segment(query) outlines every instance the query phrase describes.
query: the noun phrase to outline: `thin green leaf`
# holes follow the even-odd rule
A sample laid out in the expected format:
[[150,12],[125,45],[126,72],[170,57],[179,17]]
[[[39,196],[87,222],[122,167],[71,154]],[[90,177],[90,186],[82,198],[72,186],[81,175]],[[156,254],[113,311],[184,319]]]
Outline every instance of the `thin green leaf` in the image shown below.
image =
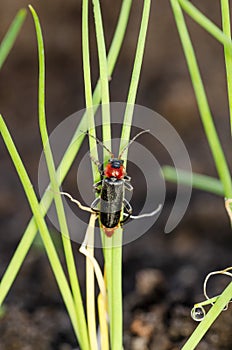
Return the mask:
[[[109,83],[109,77],[107,61],[105,42],[101,11],[100,4],[100,0],[92,0],[93,6],[95,25],[97,43],[99,64],[100,74],[101,94],[102,104],[102,125],[103,141],[106,146],[111,150],[111,127],[110,110]],[[103,150],[104,157],[104,161],[108,159],[108,152],[105,150]]]
[[229,4],[228,0],[221,0],[221,5],[222,21],[223,31],[219,28],[208,18],[202,13],[191,3],[187,0],[178,0],[181,6],[189,16],[193,19],[221,43],[224,45],[224,52],[226,67],[226,71],[228,91],[229,108],[230,114],[231,134],[232,132],[232,57],[232,45],[231,39],[230,16],[230,11]]
[[[111,150],[111,129],[110,108],[109,85],[109,77],[107,61],[106,56],[106,51],[104,33],[100,4],[100,0],[92,0],[93,6],[95,25],[97,43],[100,74],[101,97],[102,101],[102,129],[103,141],[106,146]],[[122,345],[121,339],[122,337],[120,324],[117,330],[114,329],[113,324],[113,306],[112,291],[115,286],[113,285],[112,274],[112,238],[107,238],[102,230],[101,235],[102,239],[104,255],[104,263],[105,267],[107,284],[108,300],[109,326],[110,324],[110,338],[111,346],[112,350],[116,350],[116,346],[121,349]],[[103,157],[105,163],[109,156],[107,151],[103,148]],[[112,344],[114,343],[113,337],[118,337],[115,343],[119,345]]]
[[25,9],[22,9],[18,11],[18,12],[12,23],[0,45],[0,70],[3,65],[13,46],[21,28],[25,20],[27,13]]
[[197,102],[205,132],[213,157],[218,174],[221,181],[223,185],[224,191],[224,196],[228,198],[232,198],[232,186],[230,174],[229,170],[215,127],[212,116],[207,99],[204,87],[194,51],[188,31],[183,15],[181,8],[179,4],[178,0],[170,0],[180,37],[185,55],[194,90],[196,96]]
[[[0,305],[3,303],[14,281],[25,258],[30,248],[38,230],[34,216],[32,217],[15,252],[1,280],[0,295]],[[84,133],[82,136],[81,130],[88,130],[87,117],[85,113],[63,157],[57,170],[58,180],[59,178],[59,184],[62,184],[79,150],[84,138]],[[124,0],[122,6],[117,26],[108,57],[108,66],[109,74],[111,75],[114,69],[117,58],[120,50],[127,25],[131,6],[131,0]],[[40,204],[40,210],[43,217],[45,216],[53,200],[53,194],[49,185],[42,198]],[[98,81],[93,96],[93,105],[98,106],[101,100],[101,96],[100,81]],[[81,134],[80,138],[76,137]]]
[[230,302],[232,293],[232,281],[223,292],[201,322],[196,328],[188,340],[182,348],[182,350],[191,350],[195,349],[203,337],[220,314],[228,303]]
[[[232,136],[232,52],[231,47],[225,46],[224,49],[225,64],[226,68],[227,87],[229,106],[230,120],[231,134]],[[224,33],[230,41],[231,43],[231,35],[230,14],[230,10],[229,1],[227,0],[221,0],[221,5],[222,23],[223,31]]]
[[[72,295],[68,284],[62,267],[58,256],[53,243],[50,236],[47,226],[44,219],[36,196],[28,175],[13,141],[5,123],[1,115],[0,116],[0,132],[14,165],[21,182],[26,195],[33,214],[35,218],[36,231],[39,230],[52,268],[60,290],[62,296],[70,317],[76,335],[79,339],[79,330],[78,325],[76,319],[76,315],[75,308]],[[2,299],[1,294],[6,292],[5,289],[7,285],[11,282],[11,278],[8,273],[7,277],[5,274],[5,285],[0,284],[0,299]],[[18,257],[21,263],[23,258],[18,252]],[[24,250],[22,253],[24,254]]]
[[[82,7],[82,39],[83,65],[84,81],[85,93],[86,109],[88,122],[89,142],[89,146],[90,154],[93,159],[98,160],[98,156],[96,139],[95,123],[94,119],[93,100],[92,92],[91,75],[90,53],[89,44],[89,23],[88,16],[89,18],[88,10],[89,0],[83,0]],[[93,180],[95,182],[99,181],[99,174],[98,167],[91,161],[92,166]]]
[[[144,0],[144,3],[139,35],[137,45],[134,63],[131,79],[127,100],[127,104],[125,113],[124,117],[124,121],[121,138],[122,141],[120,145],[120,152],[125,145],[124,142],[129,142],[130,137],[130,133],[133,115],[134,108],[138,87],[140,77],[145,46],[146,37],[148,26],[150,10],[151,2],[150,0]],[[124,153],[126,159],[127,149]]]
[[187,14],[197,23],[202,27],[218,41],[229,49],[231,50],[232,49],[232,45],[231,41],[220,28],[207,17],[190,2],[191,1],[185,0],[178,0],[180,5]]
[[222,184],[221,183],[218,179],[208,176],[195,173],[190,173],[186,171],[178,169],[178,179],[177,177],[177,173],[175,168],[170,166],[165,166],[163,167],[162,168],[162,172],[165,179],[166,180],[171,182],[178,183],[177,182],[183,185],[190,186],[194,188],[202,190],[224,197],[224,193]]
[[[87,115],[89,130],[89,146],[91,158],[98,159],[97,148],[97,144],[95,139],[96,135],[93,107],[92,88],[91,80],[90,61],[89,39],[89,35],[88,10],[88,0],[83,0],[82,9],[82,39],[83,61],[84,80],[86,105]],[[95,284],[94,268],[88,257],[86,257],[86,300],[87,322],[89,333],[89,337],[90,345],[92,350],[98,349],[98,346],[96,329]],[[87,249],[92,256],[94,256],[94,226],[92,231],[87,229],[87,231],[92,238],[92,242],[89,242],[90,247],[87,246]],[[98,172],[95,172],[98,170],[94,162],[90,162],[92,163],[92,170],[94,183],[98,180]]]
[[[182,43],[194,89],[201,117],[205,131],[215,163],[223,188],[224,197],[231,198],[232,192],[231,179],[230,174],[223,151],[221,147],[213,121],[211,113],[206,96],[200,73],[195,55],[189,35],[179,3],[180,0],[170,0],[179,33]],[[196,329],[182,349],[183,350],[193,350],[198,344],[213,323],[231,299],[232,291],[232,282],[225,290],[203,320]]]
[[[123,341],[122,336],[123,332],[122,297],[122,242],[123,230],[119,227],[115,232],[112,238],[112,244],[111,271],[111,286],[112,310],[111,328],[112,340],[111,345],[112,349],[121,350]],[[121,137],[120,150],[121,151],[125,145],[125,141],[129,142],[131,125],[132,123],[133,111],[137,93],[141,70],[145,46],[146,37],[148,26],[151,2],[150,0],[144,0],[143,10],[138,39],[134,63],[127,100],[127,103]],[[127,151],[124,154],[126,159]]]
[[62,236],[62,239],[67,266],[74,300],[76,311],[76,316],[79,332],[78,340],[82,349],[90,349],[87,327],[83,305],[74,259],[66,217],[61,196],[59,192],[59,185],[57,181],[55,167],[52,152],[50,146],[46,123],[45,104],[45,54],[42,33],[38,16],[32,6],[29,6],[34,20],[38,45],[39,67],[39,85],[38,94],[39,116],[39,123],[44,152],[52,189],[56,195],[54,197],[57,215]]

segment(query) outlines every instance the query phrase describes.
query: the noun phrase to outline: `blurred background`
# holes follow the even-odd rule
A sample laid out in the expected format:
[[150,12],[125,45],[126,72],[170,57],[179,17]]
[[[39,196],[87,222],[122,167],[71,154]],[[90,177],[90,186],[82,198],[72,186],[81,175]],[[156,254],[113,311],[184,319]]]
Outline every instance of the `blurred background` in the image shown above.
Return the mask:
[[[172,234],[164,235],[163,230],[167,216],[175,198],[175,185],[168,185],[166,207],[156,225],[147,234],[124,248],[125,349],[154,349],[159,350],[178,349],[195,326],[189,315],[193,303],[202,299],[202,285],[205,275],[210,271],[227,267],[231,264],[231,231],[222,198],[194,190],[186,215]],[[157,0],[152,2],[151,14],[137,103],[158,112],[170,122],[180,135],[186,146],[195,172],[217,176],[208,145],[205,138],[187,68],[174,21],[169,1]],[[38,245],[33,246],[6,301],[6,314],[0,322],[0,350],[17,349],[54,349],[69,350],[76,346],[70,325],[44,251]],[[69,0],[65,2],[60,0],[45,2],[31,0],[31,4],[35,7],[40,18],[44,36],[46,55],[46,101],[48,128],[50,132],[67,116],[85,107],[82,65],[81,34],[81,1]],[[38,163],[42,149],[38,127],[37,104],[37,84],[38,78],[37,47],[32,17],[29,13],[13,49],[0,72],[0,110],[6,121],[29,173],[36,192]],[[186,16],[215,122],[224,149],[230,161],[230,132],[227,101],[223,48],[202,29]],[[25,196],[4,145],[0,139],[0,275],[2,275],[26,227],[31,215]],[[129,85],[142,10],[142,1],[134,0],[124,43],[110,83],[111,101],[125,102]],[[223,324],[232,325],[232,320],[228,311],[222,315],[211,332],[201,344],[198,349],[218,349],[231,349],[232,339],[230,332],[226,333]],[[115,0],[112,7],[112,2],[101,0],[107,47],[109,48],[120,11],[121,1]],[[19,9],[28,5],[26,1],[2,0],[0,7],[0,35],[2,39],[15,15]],[[221,27],[220,12],[220,2],[203,1],[191,1],[217,24]],[[91,61],[93,86],[99,75],[93,16],[90,10]],[[84,289],[84,260],[78,255],[77,260]],[[167,156],[159,154],[160,165],[167,164]],[[218,286],[224,285],[224,280],[212,285],[214,295]],[[146,283],[151,287],[147,293],[143,293]],[[151,324],[154,326],[149,334],[145,332]],[[145,281],[142,287],[138,281]],[[70,191],[75,194],[75,186]],[[154,322],[154,314],[159,325]],[[183,326],[177,326],[178,320]],[[54,316],[57,321],[54,326]]]

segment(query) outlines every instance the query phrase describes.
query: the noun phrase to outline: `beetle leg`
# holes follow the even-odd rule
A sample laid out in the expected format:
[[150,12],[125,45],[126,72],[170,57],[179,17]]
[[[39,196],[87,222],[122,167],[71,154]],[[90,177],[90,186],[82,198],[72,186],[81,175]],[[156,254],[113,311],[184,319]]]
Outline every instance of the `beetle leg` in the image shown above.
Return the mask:
[[102,180],[101,180],[99,181],[94,184],[93,183],[93,188],[96,193],[100,193],[101,189],[101,188],[98,187],[102,185]]
[[[125,208],[127,212],[123,214],[127,217],[120,222],[123,223],[130,218],[133,219],[139,219],[147,217],[150,217],[155,215],[159,213],[162,208],[162,206],[160,203],[159,206],[153,212],[141,214],[136,216],[131,215],[132,213],[132,208],[129,202],[125,199],[124,199],[123,203],[126,203],[127,201],[127,205],[124,204]],[[129,211],[129,206],[131,209],[131,211]]]
[[90,155],[90,158],[93,163],[98,167],[98,171],[99,171],[101,177],[104,175],[103,164],[96,159],[94,158]]
[[132,207],[130,203],[129,203],[127,199],[124,198],[123,200],[123,204],[128,214],[131,215],[132,213]]
[[124,182],[124,185],[127,190],[132,191],[133,191],[133,186],[128,182]]
[[162,207],[162,206],[160,203],[157,208],[158,209],[156,209],[153,211],[149,213],[146,213],[135,216],[131,216],[131,219],[139,219],[147,217],[150,217],[155,215],[161,211]]
[[125,175],[124,178],[124,180],[130,182],[131,181],[131,177],[130,177],[127,175]]
[[126,216],[120,223],[122,224],[126,222],[130,217],[132,213],[132,207],[129,202],[125,199],[124,198],[123,203],[124,207],[127,213],[126,214],[125,212]]
[[72,197],[69,193],[65,192],[60,192],[59,194],[63,195],[67,197],[73,202],[81,209],[85,211],[91,212],[91,213],[93,212],[92,208],[84,206],[77,200]]
[[93,184],[94,190],[96,188],[97,189],[101,184],[102,186],[102,180],[99,181]]
[[90,207],[91,207],[91,211],[92,209],[93,211],[98,213],[99,212],[99,208],[97,208],[97,204],[98,205],[100,201],[100,197],[99,197],[95,198],[95,199],[92,203]]

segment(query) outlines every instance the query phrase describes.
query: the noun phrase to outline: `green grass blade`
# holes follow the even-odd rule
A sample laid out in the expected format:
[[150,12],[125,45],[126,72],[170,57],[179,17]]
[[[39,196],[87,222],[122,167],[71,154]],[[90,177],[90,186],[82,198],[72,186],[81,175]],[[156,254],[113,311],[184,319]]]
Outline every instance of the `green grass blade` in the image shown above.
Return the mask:
[[[96,35],[97,43],[99,64],[100,74],[101,96],[102,102],[102,127],[103,141],[106,146],[111,150],[111,127],[110,110],[109,81],[109,77],[107,61],[104,33],[101,13],[100,2],[99,0],[92,0],[94,14]],[[109,155],[107,151],[103,150],[104,157],[104,161],[108,159]]]
[[[110,107],[109,81],[109,77],[108,66],[106,56],[106,51],[104,33],[100,4],[100,0],[92,0],[95,24],[96,36],[97,41],[98,55],[100,74],[101,97],[102,103],[102,131],[103,141],[106,146],[111,150],[111,130]],[[110,330],[110,338],[111,346],[112,350],[116,350],[117,349],[113,343],[113,337],[117,335],[117,337],[119,332],[113,328],[113,324],[112,291],[114,287],[112,279],[112,238],[105,237],[105,232],[101,231],[101,235],[102,239],[104,256],[104,263],[106,274],[107,285],[108,307]],[[109,156],[108,152],[103,148],[103,158],[104,162],[108,160]],[[120,334],[119,339],[116,340],[116,344],[119,344],[121,336]],[[119,346],[120,350],[122,347],[122,342]],[[119,324],[118,330],[121,328]],[[121,308],[121,304],[119,307]]]
[[[38,229],[34,218],[33,220],[31,220],[29,225],[22,238],[16,250],[16,251],[11,259],[9,264],[1,280],[0,285],[0,306],[2,305],[17,275],[20,268],[23,263],[28,252],[37,233]],[[40,213],[44,216],[45,214]]]
[[195,349],[203,337],[209,329],[213,323],[223,310],[228,303],[230,302],[232,293],[232,283],[230,283],[220,296],[201,322],[197,327],[188,340],[182,348],[182,350],[191,350]]
[[[115,232],[112,238],[112,255],[110,263],[111,263],[111,289],[109,297],[111,297],[112,306],[111,329],[112,338],[111,343],[112,349],[121,350],[123,342],[122,336],[123,332],[122,300],[122,240],[123,230],[119,227]],[[130,129],[132,121],[133,111],[133,107],[135,102],[141,70],[144,51],[149,18],[151,1],[149,0],[145,0],[144,3],[141,23],[137,46],[131,80],[128,94],[126,111],[125,111],[120,148],[121,151],[124,146],[125,140],[129,141],[130,135]]]
[[127,24],[130,13],[132,2],[132,0],[123,0],[122,5],[119,16],[118,22],[112,42],[108,55],[108,71],[109,77],[111,76],[112,72],[112,67],[114,67],[124,38]]
[[[132,3],[132,0],[124,0],[121,9],[118,22],[113,40],[108,55],[108,71],[109,77],[112,73],[113,69],[112,69],[115,65],[125,34],[126,28],[128,21]],[[107,277],[107,283],[109,291],[108,290],[109,310],[109,314],[112,315],[112,307],[112,303],[114,290],[112,284],[112,276],[113,272],[111,271],[112,265],[112,253],[109,249],[105,249],[104,255],[105,257],[105,266]],[[118,299],[117,304],[119,309],[120,317],[121,319],[122,310],[121,312],[122,305],[122,301]],[[110,237],[106,244],[110,246],[114,245],[114,242],[110,242],[111,238]],[[120,290],[120,294],[116,297],[121,298],[121,288],[118,282],[118,289]],[[118,268],[118,274],[122,275],[120,271],[121,267],[121,262]],[[118,342],[121,344],[121,334]],[[119,328],[122,324],[122,320],[119,324]],[[118,332],[122,332],[120,327]],[[114,331],[111,329],[111,333]],[[111,315],[111,321],[112,317]]]
[[[0,296],[0,305],[3,303],[12,285],[27,254],[32,244],[38,230],[36,224],[35,218],[32,217],[14,254],[1,281]],[[109,74],[112,74],[122,44],[122,40],[127,26],[131,5],[131,0],[124,0],[122,6],[113,41],[109,52],[108,61],[108,68]],[[57,171],[58,177],[61,184],[64,180],[79,150],[84,138],[85,137],[81,135],[77,140],[77,136],[81,134],[81,130],[87,130],[88,127],[86,115],[84,115],[67,149],[61,161]],[[50,186],[49,185],[43,196],[40,203],[40,210],[43,217],[45,216],[53,200],[53,194],[50,190]],[[101,100],[101,96],[100,81],[98,81],[93,96],[93,105],[98,106]]]
[[177,182],[183,185],[190,186],[194,188],[202,190],[224,197],[224,193],[222,184],[221,183],[218,179],[208,176],[195,173],[190,173],[186,171],[178,169],[178,180],[177,177],[177,173],[175,168],[170,166],[165,166],[163,167],[162,168],[162,172],[165,179],[166,180],[171,182],[178,183]]
[[0,45],[0,69],[1,69],[7,57],[13,46],[21,28],[25,20],[27,13],[25,9],[22,9],[18,11],[18,12],[12,23]]
[[[88,7],[89,3],[88,0],[83,0],[82,7],[82,39],[83,61],[84,82],[85,92],[86,109],[89,129],[89,146],[90,154],[93,159],[98,160],[97,145],[96,141],[92,136],[96,137],[95,125],[93,107],[92,88],[91,79],[90,60],[89,37],[89,22]],[[93,266],[88,257],[86,257],[86,300],[87,322],[89,333],[89,337],[90,345],[92,350],[98,349],[97,335],[96,330],[96,314],[95,291],[95,281],[94,270]],[[91,231],[91,235],[92,241],[88,243],[90,246],[86,248],[93,257],[94,255],[94,227],[93,232]],[[91,161],[92,167],[93,179],[95,183],[99,178],[98,167]],[[87,228],[87,232],[90,232]]]
[[122,288],[122,241],[123,229],[119,227],[115,232],[112,238],[112,247],[113,245],[112,251],[111,264],[112,262],[111,269],[111,276],[112,281],[111,282],[112,288],[111,292],[112,304],[112,320],[111,318],[112,326],[111,330],[112,332],[112,349],[117,350],[121,350],[123,347],[123,311]]
[[[104,246],[107,247],[104,251],[105,265],[107,280],[108,302],[110,325],[110,337],[112,350],[122,349],[122,307],[121,264],[121,248],[112,248],[114,245],[114,238],[109,238],[105,237],[103,232],[102,237]],[[93,1],[94,9],[96,31],[97,37],[98,51],[100,70],[100,79],[102,95],[102,113],[103,135],[103,140],[109,149],[110,147],[108,142],[111,138],[110,119],[108,80],[110,75],[109,66],[107,70],[105,47],[103,28],[99,1]],[[123,8],[121,9],[120,20],[125,22],[128,18],[131,1],[123,2]],[[119,47],[125,33],[121,26],[118,26],[118,30],[115,35],[113,43]],[[108,159],[108,152],[104,151],[104,160]],[[110,50],[109,55],[109,62],[113,54],[113,50]],[[114,235],[122,234],[122,230],[117,230]],[[125,10],[127,5],[127,12]]]
[[232,197],[232,186],[230,174],[228,166],[220,143],[215,127],[212,116],[207,99],[204,87],[202,81],[195,54],[181,8],[179,4],[178,0],[170,0],[180,37],[185,55],[194,90],[196,96],[197,102],[205,132],[213,157],[218,174],[221,181],[223,185],[225,197],[230,198]]
[[[226,70],[227,86],[228,96],[229,108],[230,118],[231,136],[232,134],[232,52],[231,47],[225,46],[224,49],[224,53]],[[227,0],[221,0],[221,6],[222,22],[223,32],[231,42],[231,35],[230,14],[230,10],[229,1]]]
[[229,106],[230,116],[231,132],[232,134],[232,79],[231,75],[232,71],[232,61],[231,57],[232,53],[231,30],[230,25],[230,11],[229,4],[228,0],[221,0],[221,6],[222,20],[223,32],[209,19],[203,14],[192,4],[187,0],[179,0],[180,5],[185,11],[190,16],[200,25],[221,43],[224,45],[224,52],[226,68]]
[[[89,1],[87,0],[83,0],[82,5],[82,52],[83,66],[85,94],[86,107],[88,108],[92,108],[93,104],[92,90],[91,77],[91,67],[90,59],[89,38],[89,19],[88,9]],[[91,124],[90,129],[95,128],[94,122],[94,118],[93,120],[90,120]]]
[[197,23],[202,27],[218,41],[230,49],[232,49],[232,44],[230,40],[220,28],[208,18],[189,1],[187,0],[179,0],[179,3],[185,12]]
[[[76,321],[76,316],[75,307],[73,301],[72,295],[56,251],[44,219],[41,213],[40,207],[32,185],[28,175],[13,141],[5,123],[1,115],[0,117],[0,132],[3,138],[5,144],[12,160],[21,182],[29,203],[35,219],[35,224],[41,235],[49,260],[59,287],[60,291],[69,314],[76,335],[79,339],[79,330],[78,325]],[[5,277],[5,283],[4,289],[6,288],[6,284],[11,282],[11,281],[8,275],[9,280],[7,281]],[[2,287],[2,283],[0,286],[0,294]],[[22,256],[19,255],[19,257],[22,261]]]
[[[144,0],[144,3],[141,23],[137,46],[134,63],[131,79],[127,100],[127,105],[124,117],[124,122],[121,139],[123,140],[120,146],[120,152],[126,144],[123,142],[129,142],[130,136],[130,132],[132,121],[134,106],[136,98],[141,71],[142,64],[145,47],[146,36],[148,27],[149,18],[151,2],[150,0]],[[124,154],[125,154],[125,159],[127,154],[127,149]]]
[[[231,184],[231,179],[229,171],[213,121],[210,109],[208,103],[197,62],[190,38],[178,0],[170,0],[183,48],[186,58],[195,93],[201,117],[205,131],[215,163],[223,188],[224,197],[231,198],[232,191]],[[182,349],[183,350],[190,350],[194,349],[228,302],[231,298],[232,292],[232,284],[230,284],[222,294],[215,304],[208,313],[203,321],[198,326]]]
[[[89,18],[88,10],[89,0],[83,0],[82,7],[82,40],[83,62],[84,83],[85,91],[85,97],[88,123],[89,139],[89,146],[90,154],[93,159],[98,160],[97,144],[95,139],[90,135],[96,137],[93,104],[92,88],[91,79],[91,71],[89,41],[89,21],[88,16]],[[91,161],[93,177],[93,181],[96,182],[100,180],[99,175],[98,167]]]
[[66,217],[61,196],[59,192],[59,185],[56,178],[56,172],[52,152],[50,146],[46,123],[45,104],[45,57],[43,40],[41,28],[38,16],[32,6],[29,6],[34,20],[36,31],[38,45],[39,67],[39,89],[38,94],[39,116],[40,131],[48,170],[51,183],[51,187],[55,194],[54,199],[60,228],[62,235],[62,239],[67,266],[76,310],[76,315],[79,331],[79,342],[82,349],[89,349],[89,342],[86,322],[82,300],[74,259]]

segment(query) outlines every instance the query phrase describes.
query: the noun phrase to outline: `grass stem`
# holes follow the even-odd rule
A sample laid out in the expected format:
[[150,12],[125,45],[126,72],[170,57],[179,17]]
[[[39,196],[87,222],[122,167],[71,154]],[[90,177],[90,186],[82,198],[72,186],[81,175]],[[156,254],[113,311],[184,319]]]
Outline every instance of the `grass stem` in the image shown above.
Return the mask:
[[[35,218],[35,223],[36,231],[39,230],[52,268],[69,315],[77,338],[81,337],[79,332],[80,332],[77,321],[75,307],[70,289],[68,284],[62,267],[58,256],[51,238],[46,224],[44,219],[36,196],[32,185],[28,175],[17,150],[15,146],[11,136],[3,119],[0,114],[0,132],[14,165],[21,182],[26,195],[33,214]],[[5,274],[5,284],[3,287],[1,281],[0,290],[0,295],[3,289],[5,293],[6,286],[10,281],[6,280],[10,277],[8,273],[7,277]],[[23,257],[18,254],[20,260],[21,262]]]
[[61,196],[59,192],[59,185],[56,176],[56,171],[52,153],[49,141],[49,138],[46,124],[45,101],[45,67],[44,46],[41,28],[38,16],[32,6],[29,6],[34,20],[36,31],[38,45],[39,67],[39,84],[38,95],[39,117],[39,123],[44,152],[52,188],[55,194],[54,198],[55,202],[56,210],[62,237],[63,246],[70,280],[76,311],[76,315],[79,331],[79,341],[82,348],[87,350],[90,349],[86,322],[80,289],[74,259],[69,232],[64,209]]
[[[0,306],[3,303],[19,271],[34,240],[38,230],[35,217],[33,216],[30,221],[14,254],[1,280],[0,289]],[[108,55],[108,71],[111,76],[114,69],[116,61],[117,60],[125,33],[131,8],[131,0],[123,0],[121,9],[114,37]],[[82,119],[60,163],[56,173],[59,180],[59,186],[63,182],[79,150],[84,138],[84,134],[81,133],[81,130],[88,130],[87,114],[85,114]],[[39,207],[43,218],[45,216],[52,202],[54,194],[50,190],[50,184],[42,197]],[[98,81],[93,94],[93,105],[98,106],[101,100],[101,96],[100,81]]]
[[[232,134],[232,51],[231,47],[225,46],[224,47],[224,54],[225,60],[226,72],[227,90],[228,94],[229,110],[230,118],[231,136]],[[231,43],[231,34],[230,15],[230,10],[229,1],[227,0],[221,0],[221,4],[222,24],[223,31]]]

